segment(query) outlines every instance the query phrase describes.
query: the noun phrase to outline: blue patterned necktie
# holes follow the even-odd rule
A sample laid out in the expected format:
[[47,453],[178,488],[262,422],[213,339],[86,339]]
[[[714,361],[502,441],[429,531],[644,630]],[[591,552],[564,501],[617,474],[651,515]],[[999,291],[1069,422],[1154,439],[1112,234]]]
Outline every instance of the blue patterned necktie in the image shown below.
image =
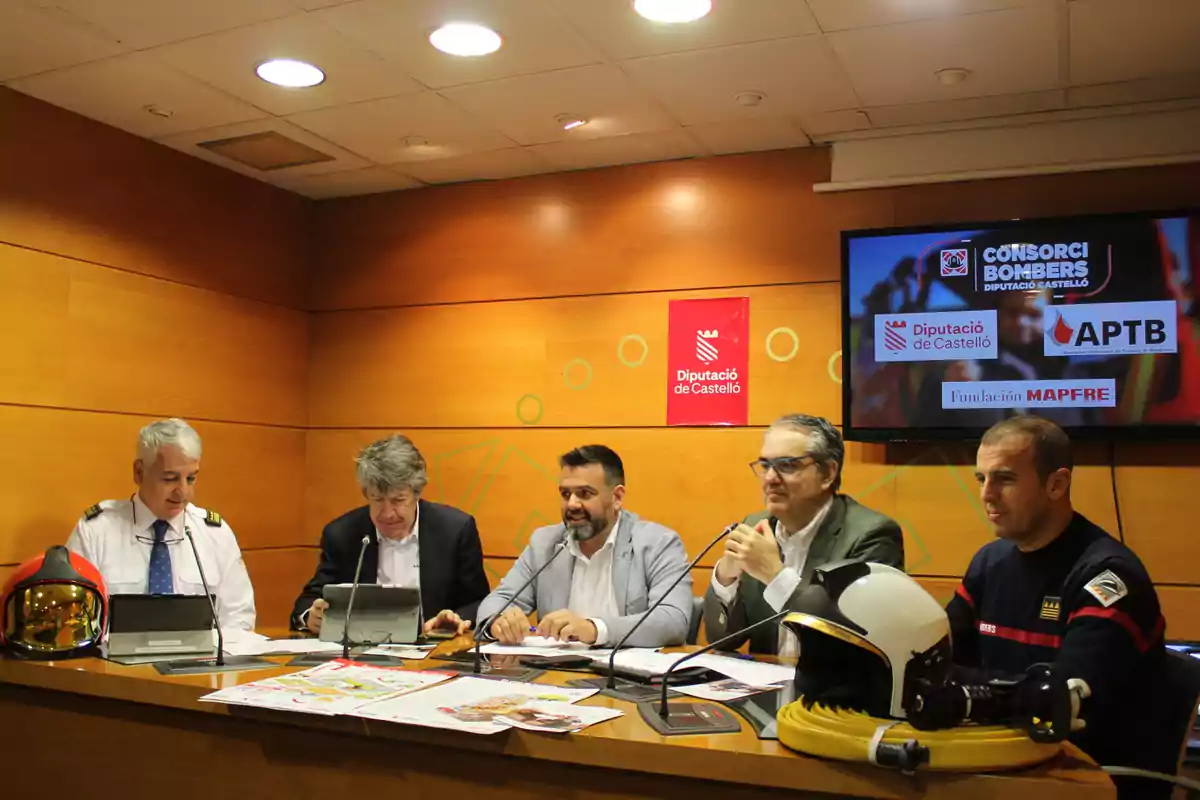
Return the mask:
[[173,594],[173,584],[171,558],[169,550],[165,540],[165,536],[169,526],[168,522],[160,519],[155,521],[153,525],[154,533],[154,541],[149,563],[148,594]]

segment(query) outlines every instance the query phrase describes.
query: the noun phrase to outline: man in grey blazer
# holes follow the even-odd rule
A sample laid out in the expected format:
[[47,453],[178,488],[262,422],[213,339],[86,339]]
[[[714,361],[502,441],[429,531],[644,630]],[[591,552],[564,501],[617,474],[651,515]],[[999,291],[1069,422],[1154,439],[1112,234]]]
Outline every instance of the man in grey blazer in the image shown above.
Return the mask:
[[[491,636],[503,644],[516,644],[534,632],[544,637],[600,645],[615,645],[629,632],[644,612],[663,595],[676,578],[683,577],[627,643],[632,646],[654,647],[684,643],[692,610],[692,590],[685,548],[677,533],[661,525],[644,520],[622,507],[625,494],[623,463],[617,454],[605,445],[587,445],[560,456],[561,474],[559,484],[563,524],[536,529],[521,556],[500,584],[479,606],[477,618]],[[521,586],[550,559],[555,559],[505,611],[500,612]],[[529,617],[536,610],[539,622],[533,629]]]
[[[801,590],[809,585],[814,570],[823,564],[844,559],[874,562],[904,569],[903,537],[898,523],[839,493],[845,449],[839,430],[823,418],[797,414],[779,418],[766,431],[760,457],[749,465],[761,481],[768,510],[748,516],[726,539],[725,552],[715,567],[705,598],[704,619],[708,641],[714,641],[792,606]],[[765,625],[727,647],[733,650],[749,638],[751,652],[796,656],[796,637],[781,626]]]

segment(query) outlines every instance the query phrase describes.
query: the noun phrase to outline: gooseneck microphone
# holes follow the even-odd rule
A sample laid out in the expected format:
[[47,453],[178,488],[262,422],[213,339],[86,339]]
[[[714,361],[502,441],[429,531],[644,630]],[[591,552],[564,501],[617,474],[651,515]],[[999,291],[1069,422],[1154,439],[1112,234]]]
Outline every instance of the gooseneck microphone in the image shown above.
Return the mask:
[[681,581],[715,545],[737,528],[739,522],[733,522],[728,526],[703,549],[690,563],[687,569],[681,573],[656,602],[647,609],[633,626],[614,647],[609,659],[606,689],[616,689],[615,664],[616,654],[632,635],[648,618],[650,614],[658,608],[671,592]]
[[745,627],[687,655],[672,665],[664,674],[662,680],[662,690],[658,712],[660,717],[665,719],[669,716],[668,695],[670,675],[684,663],[696,657],[717,649],[726,644],[736,640],[741,636],[760,627],[777,621],[791,612],[790,608],[786,609],[771,616]]
[[365,552],[371,540],[371,534],[367,533],[362,538],[347,608],[342,640],[342,659],[349,659],[350,637],[350,631],[355,598],[360,581]]
[[487,621],[481,621],[474,634],[474,651],[473,674],[481,674],[481,654],[482,638],[491,622],[503,614],[540,575],[566,548],[566,531],[563,536],[555,546],[554,552],[549,559],[535,571],[504,605],[500,610]]
[[184,524],[184,533],[191,547],[198,569],[204,592],[209,601],[215,628],[217,632],[217,647],[214,665],[220,667],[225,666],[224,653],[224,639],[223,632],[213,595],[208,584],[200,556],[190,527]]

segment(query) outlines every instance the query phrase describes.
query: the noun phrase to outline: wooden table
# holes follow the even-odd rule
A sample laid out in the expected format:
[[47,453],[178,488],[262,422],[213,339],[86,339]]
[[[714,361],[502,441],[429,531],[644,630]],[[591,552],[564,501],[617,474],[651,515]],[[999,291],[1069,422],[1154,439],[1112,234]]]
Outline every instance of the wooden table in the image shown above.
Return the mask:
[[[53,662],[0,661],[0,796],[23,797],[71,787],[73,797],[172,800],[239,800],[243,798],[345,798],[350,791],[368,797],[439,798],[457,793],[472,798],[560,797],[581,798],[683,797],[758,800],[778,797],[781,789],[810,795],[987,800],[1009,798],[1024,800],[1115,797],[1109,780],[1074,748],[1041,768],[994,776],[922,773],[910,778],[876,767],[814,759],[790,751],[774,740],[759,740],[747,723],[738,734],[661,738],[642,721],[634,705],[596,695],[583,704],[619,708],[625,715],[569,736],[515,730],[484,736],[338,717],[292,714],[198,702],[201,696],[213,690],[291,671],[287,668],[168,678],[148,666],[129,667],[94,659]],[[437,668],[436,656],[464,648],[470,640],[443,643],[431,658],[405,668]],[[578,674],[548,671],[538,682],[561,685]]]

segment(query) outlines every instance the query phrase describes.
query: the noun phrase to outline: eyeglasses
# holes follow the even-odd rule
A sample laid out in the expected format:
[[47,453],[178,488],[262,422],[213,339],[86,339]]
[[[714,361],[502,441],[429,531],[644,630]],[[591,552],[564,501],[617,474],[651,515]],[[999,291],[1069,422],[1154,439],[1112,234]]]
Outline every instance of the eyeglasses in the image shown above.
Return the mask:
[[808,455],[796,457],[785,457],[770,459],[761,458],[748,464],[758,478],[765,478],[768,471],[773,470],[781,477],[791,475],[817,461],[814,456]]
[[[163,539],[162,543],[169,546],[180,543],[184,541],[184,537],[177,534],[172,530],[169,530]],[[152,546],[156,544],[155,538],[151,535],[137,534],[135,538],[137,542]]]

